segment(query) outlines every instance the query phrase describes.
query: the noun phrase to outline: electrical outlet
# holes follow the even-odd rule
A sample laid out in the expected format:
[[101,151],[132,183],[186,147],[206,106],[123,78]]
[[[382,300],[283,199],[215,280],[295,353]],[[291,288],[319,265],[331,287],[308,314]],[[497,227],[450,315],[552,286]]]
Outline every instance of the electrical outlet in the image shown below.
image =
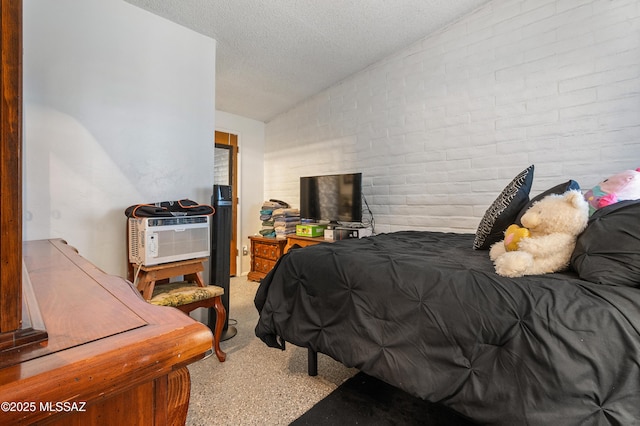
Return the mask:
[[248,254],[248,247],[247,245],[243,245],[242,248],[242,252],[243,256],[247,256]]

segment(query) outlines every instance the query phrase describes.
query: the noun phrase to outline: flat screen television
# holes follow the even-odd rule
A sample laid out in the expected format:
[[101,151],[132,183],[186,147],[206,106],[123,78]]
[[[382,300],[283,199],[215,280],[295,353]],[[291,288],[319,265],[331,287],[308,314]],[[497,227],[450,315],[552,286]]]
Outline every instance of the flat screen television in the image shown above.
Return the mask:
[[304,177],[300,177],[300,216],[305,219],[310,219],[316,221],[327,221],[331,223],[342,222],[362,222],[362,173],[342,174]]

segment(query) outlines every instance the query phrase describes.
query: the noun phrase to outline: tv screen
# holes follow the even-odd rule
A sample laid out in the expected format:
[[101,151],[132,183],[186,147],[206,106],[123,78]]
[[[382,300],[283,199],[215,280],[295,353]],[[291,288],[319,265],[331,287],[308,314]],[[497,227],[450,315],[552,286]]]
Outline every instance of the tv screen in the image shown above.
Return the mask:
[[362,173],[343,174],[305,177],[300,177],[300,217],[317,221],[344,222],[362,222],[362,191],[361,187]]

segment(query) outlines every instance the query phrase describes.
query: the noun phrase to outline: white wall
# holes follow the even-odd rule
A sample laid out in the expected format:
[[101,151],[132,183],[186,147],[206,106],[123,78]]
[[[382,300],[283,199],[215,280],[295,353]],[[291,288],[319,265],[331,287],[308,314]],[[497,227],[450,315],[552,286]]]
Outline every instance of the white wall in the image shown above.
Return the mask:
[[536,166],[532,195],[572,177],[587,189],[608,175],[640,165],[640,2],[636,0],[495,0],[469,16],[418,43],[324,91],[267,124],[265,156],[265,195],[298,203],[298,178],[303,175],[358,171],[364,172],[364,191],[374,213],[378,232],[406,229],[432,229],[473,232],[487,207],[513,176],[533,162]]
[[264,160],[265,126],[263,122],[258,121],[221,111],[216,111],[216,130],[238,135],[239,157],[239,195],[238,222],[238,275],[246,275],[250,270],[250,254],[242,256],[242,245],[250,247],[249,236],[255,234],[260,228],[259,213],[264,197]]
[[209,203],[213,181],[213,145],[215,113],[215,40],[206,37],[119,0],[30,0],[24,2],[24,91],[25,107],[24,186],[24,240],[63,237],[85,257],[108,273],[124,275],[126,270],[125,208],[133,204],[186,198]]

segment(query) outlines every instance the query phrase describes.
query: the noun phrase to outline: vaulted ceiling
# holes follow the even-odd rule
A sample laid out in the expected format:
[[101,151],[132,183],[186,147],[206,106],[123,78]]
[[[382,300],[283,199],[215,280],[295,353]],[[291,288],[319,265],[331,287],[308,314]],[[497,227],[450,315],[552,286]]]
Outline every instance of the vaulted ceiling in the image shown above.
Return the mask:
[[265,122],[290,109],[305,99],[459,19],[490,0],[179,0],[125,0],[132,4],[217,40],[216,75],[216,109]]

